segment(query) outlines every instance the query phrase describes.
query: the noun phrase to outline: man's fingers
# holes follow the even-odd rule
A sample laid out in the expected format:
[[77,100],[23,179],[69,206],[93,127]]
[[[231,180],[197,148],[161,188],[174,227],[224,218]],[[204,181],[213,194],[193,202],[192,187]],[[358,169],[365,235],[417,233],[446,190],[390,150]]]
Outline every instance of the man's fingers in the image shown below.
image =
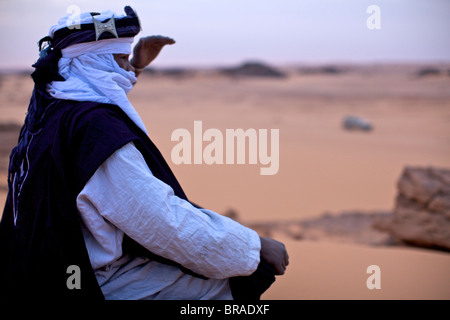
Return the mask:
[[176,42],[172,38],[158,35],[159,36],[150,36],[142,38],[141,38],[144,43],[153,44],[164,45],[169,44],[173,44]]
[[175,44],[175,40],[171,39],[172,38],[168,38],[166,39],[165,40],[166,44]]
[[276,270],[278,275],[284,275],[286,268],[284,265],[282,266],[281,266]]
[[161,37],[163,38],[158,38],[152,39],[152,42],[157,44],[164,45],[169,44],[173,44],[176,42],[173,39],[165,37]]

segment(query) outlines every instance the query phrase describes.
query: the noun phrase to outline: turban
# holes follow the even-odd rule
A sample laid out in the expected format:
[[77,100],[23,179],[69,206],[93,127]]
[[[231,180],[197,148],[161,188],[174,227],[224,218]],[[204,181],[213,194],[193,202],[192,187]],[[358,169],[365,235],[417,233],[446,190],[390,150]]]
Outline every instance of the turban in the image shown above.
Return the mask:
[[91,13],[82,13],[76,19],[77,25],[70,25],[74,18],[69,15],[61,18],[58,23],[50,28],[49,35],[39,41],[40,48],[44,40],[50,44],[41,53],[40,57],[34,66],[36,70],[32,75],[35,83],[41,85],[43,90],[52,98],[79,101],[88,101],[118,105],[146,134],[146,129],[140,117],[127,98],[127,94],[131,89],[136,81],[136,77],[133,71],[127,71],[118,66],[112,54],[130,54],[134,36],[140,31],[139,19],[133,10],[129,7],[125,7],[126,15],[117,16],[110,10],[97,14]]
[[[62,55],[63,50],[72,46],[80,46],[77,48],[82,48],[82,44],[100,42],[107,39],[116,39],[118,45],[121,38],[132,38],[138,34],[141,29],[140,22],[138,17],[131,7],[127,6],[124,9],[125,15],[116,16],[112,11],[108,10],[101,13],[83,13],[76,17],[69,14],[59,20],[58,23],[50,28],[49,35],[41,39],[38,44],[40,52],[39,60],[32,66],[36,69],[32,75],[34,81],[39,84],[46,83],[53,81],[65,81],[58,72],[58,62]],[[43,50],[42,45],[45,41],[49,45]]]

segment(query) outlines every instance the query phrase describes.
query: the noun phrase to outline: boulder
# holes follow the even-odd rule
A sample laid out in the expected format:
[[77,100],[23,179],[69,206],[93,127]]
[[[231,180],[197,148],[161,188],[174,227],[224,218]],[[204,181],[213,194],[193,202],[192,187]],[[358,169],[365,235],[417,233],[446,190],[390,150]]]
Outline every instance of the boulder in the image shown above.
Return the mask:
[[378,227],[384,229],[397,239],[406,243],[423,247],[430,247],[450,251],[450,170],[441,168],[429,167],[430,168],[410,167],[406,167],[403,172],[398,182],[398,194],[396,200],[395,207],[391,218]]
[[373,129],[373,125],[367,120],[363,118],[358,116],[350,115],[343,118],[342,125],[343,129],[351,131],[355,130],[366,131],[370,131]]
[[417,76],[421,77],[430,76],[436,76],[441,74],[441,70],[437,69],[439,68],[429,67],[425,67],[427,68],[423,68],[417,71]]

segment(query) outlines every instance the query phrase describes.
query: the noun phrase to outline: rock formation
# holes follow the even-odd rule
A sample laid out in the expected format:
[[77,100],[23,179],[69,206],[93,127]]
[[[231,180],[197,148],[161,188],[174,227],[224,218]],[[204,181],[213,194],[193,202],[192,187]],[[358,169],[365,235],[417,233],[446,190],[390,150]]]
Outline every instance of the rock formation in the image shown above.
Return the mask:
[[391,218],[377,225],[377,228],[386,230],[394,237],[406,243],[424,247],[437,248],[450,251],[450,170],[431,167],[429,168],[406,167],[403,172],[398,182],[398,193],[394,210]]
[[285,78],[286,74],[266,64],[258,62],[247,62],[237,67],[222,69],[221,72],[226,75],[236,77],[259,77],[280,78]]

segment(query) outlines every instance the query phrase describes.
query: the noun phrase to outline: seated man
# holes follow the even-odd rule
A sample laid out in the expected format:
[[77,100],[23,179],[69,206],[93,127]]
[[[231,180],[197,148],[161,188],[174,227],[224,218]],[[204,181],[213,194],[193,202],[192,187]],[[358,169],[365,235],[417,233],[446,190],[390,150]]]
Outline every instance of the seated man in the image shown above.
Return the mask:
[[[133,39],[140,31],[139,19],[130,7],[125,7],[126,14],[118,17],[108,10],[100,14],[86,13],[80,15],[80,28],[67,27],[69,16],[62,18],[40,42],[40,57],[32,74],[35,86],[18,144],[11,153],[8,179],[9,191],[0,227],[0,296],[1,300],[74,298],[85,299],[256,299],[276,280],[274,276],[283,274],[289,261],[284,244],[272,239],[259,237],[256,232],[232,220],[190,202],[161,154],[149,138],[144,124],[127,97],[139,74],[159,53],[164,46],[175,43],[172,39],[162,36],[141,38],[133,50],[133,59],[129,60]],[[67,284],[73,266],[80,271],[80,284],[76,287]],[[46,40],[49,46],[41,48]]]

